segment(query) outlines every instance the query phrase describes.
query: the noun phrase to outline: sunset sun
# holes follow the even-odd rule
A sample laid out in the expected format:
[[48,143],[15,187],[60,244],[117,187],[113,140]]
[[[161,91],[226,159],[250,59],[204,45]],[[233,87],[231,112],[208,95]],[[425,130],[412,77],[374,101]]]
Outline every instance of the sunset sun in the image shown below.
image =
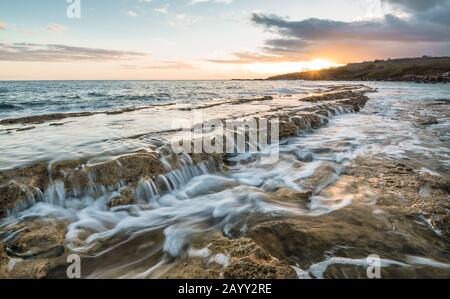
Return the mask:
[[307,68],[310,70],[319,70],[334,67],[340,66],[341,65],[337,64],[330,60],[326,59],[314,59],[314,60],[307,62],[304,63],[308,65]]

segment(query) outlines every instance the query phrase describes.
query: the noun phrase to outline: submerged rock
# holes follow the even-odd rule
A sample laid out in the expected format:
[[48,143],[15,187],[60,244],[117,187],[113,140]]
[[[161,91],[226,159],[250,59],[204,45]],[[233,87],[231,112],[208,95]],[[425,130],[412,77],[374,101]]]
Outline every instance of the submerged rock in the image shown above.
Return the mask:
[[229,239],[216,233],[193,241],[191,246],[198,249],[188,251],[190,255],[184,258],[173,267],[161,276],[161,278],[196,279],[203,279],[207,278],[212,279],[222,278],[229,279],[291,279],[296,278],[295,271],[286,263],[273,257],[250,239],[246,238]]

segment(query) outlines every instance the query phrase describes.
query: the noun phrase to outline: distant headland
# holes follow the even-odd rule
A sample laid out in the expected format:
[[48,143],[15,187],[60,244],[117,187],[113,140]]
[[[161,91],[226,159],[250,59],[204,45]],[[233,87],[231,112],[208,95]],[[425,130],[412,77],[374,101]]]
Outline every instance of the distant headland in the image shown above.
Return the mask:
[[427,83],[450,83],[450,57],[432,57],[424,56],[417,58],[405,58],[397,59],[377,60],[368,62],[354,63],[339,67],[312,71],[307,71],[280,75],[267,78],[266,80],[306,80],[341,81],[397,81]]

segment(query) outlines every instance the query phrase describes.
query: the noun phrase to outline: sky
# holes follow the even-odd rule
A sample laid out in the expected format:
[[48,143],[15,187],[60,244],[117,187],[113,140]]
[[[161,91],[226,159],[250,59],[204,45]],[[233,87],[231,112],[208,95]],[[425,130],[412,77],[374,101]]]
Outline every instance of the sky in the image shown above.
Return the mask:
[[0,80],[176,80],[262,78],[276,74],[322,68],[366,60],[420,56],[450,56],[450,0],[190,0],[0,0]]

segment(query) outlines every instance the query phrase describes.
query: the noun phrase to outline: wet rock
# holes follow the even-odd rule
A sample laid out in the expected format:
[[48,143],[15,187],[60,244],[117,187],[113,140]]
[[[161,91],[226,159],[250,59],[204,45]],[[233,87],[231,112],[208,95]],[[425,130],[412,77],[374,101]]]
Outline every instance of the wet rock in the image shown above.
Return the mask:
[[126,188],[120,192],[120,196],[117,197],[112,199],[110,205],[112,207],[114,207],[124,205],[129,205],[135,202],[133,192],[130,188]]
[[38,124],[50,121],[59,120],[69,117],[76,117],[89,116],[94,114],[96,113],[90,112],[83,112],[79,113],[59,113],[44,115],[37,115],[19,118],[8,119],[0,120],[0,125],[21,124]]
[[18,183],[14,181],[10,181],[0,186],[0,217],[5,210],[9,208],[13,208],[17,203],[23,202],[35,196],[34,192],[25,186],[22,186]]
[[136,182],[145,177],[152,177],[166,172],[160,161],[156,153],[134,153],[136,154],[125,155],[113,160],[91,165],[86,165],[84,160],[77,160],[58,163],[52,166],[52,176],[54,180],[58,179],[63,181],[68,192],[78,188],[85,188],[94,185],[101,185],[107,187],[115,187],[122,183],[131,183]]
[[[150,108],[155,107],[154,105],[150,106],[136,107],[131,107],[115,110],[110,111],[88,112],[61,113],[48,114],[42,115],[36,115],[24,117],[17,118],[13,118],[0,120],[0,125],[25,124],[40,124],[52,121],[56,121],[68,118],[84,117],[91,116],[99,114],[112,115],[122,114],[124,113],[142,110]],[[156,105],[159,106],[164,106],[162,105]]]
[[29,126],[31,127],[26,127],[17,129],[16,132],[19,132],[32,130],[36,128],[35,126]]
[[91,167],[90,166],[88,171],[94,175],[96,183],[109,186],[113,185],[122,180],[129,182],[138,180],[143,177],[164,173],[164,169],[160,161],[156,155],[152,154],[137,154],[131,155],[123,156],[116,160]]
[[[447,178],[425,174],[419,174],[413,171],[413,169],[405,164],[393,161],[385,161],[367,158],[358,158],[355,163],[360,167],[354,167],[355,175],[370,183],[374,187],[387,194],[394,194],[402,201],[408,204],[404,212],[410,214],[425,213],[430,215],[430,221],[436,231],[440,231],[447,239],[450,235],[450,226],[448,225],[450,217],[450,202],[449,200],[450,182]],[[427,188],[429,194],[425,197],[421,195],[421,189]],[[375,177],[377,179],[370,179]]]
[[48,174],[48,169],[46,163],[39,163],[34,165],[22,168],[4,171],[0,172],[0,186],[9,183],[10,181],[14,181],[22,185],[44,189],[48,184],[49,179]]
[[297,136],[299,132],[299,128],[292,122],[286,121],[284,122],[280,122],[279,130],[279,134],[280,138],[285,138],[295,136]]
[[196,248],[197,253],[192,256],[184,258],[174,267],[170,268],[168,272],[162,275],[160,278],[194,278],[199,279],[210,278],[243,279],[271,279],[296,278],[295,272],[288,264],[273,257],[251,240],[247,238],[229,239],[217,233],[194,240],[191,244],[192,248]]
[[304,179],[299,180],[299,184],[301,184],[305,189],[315,194],[317,193],[327,186],[335,181],[338,177],[340,171],[339,166],[332,162],[324,162],[315,169],[313,174],[309,177]]
[[[154,178],[171,170],[166,168],[161,161],[160,153],[152,152],[139,152],[121,156],[113,160],[90,165],[87,164],[87,158],[77,160],[57,162],[49,167],[42,163],[28,167],[0,172],[0,215],[5,213],[6,209],[15,207],[19,203],[27,199],[33,199],[38,193],[48,189],[52,183],[61,182],[67,194],[89,192],[91,193],[106,190],[114,191],[126,185],[133,187],[143,178]],[[216,166],[222,163],[223,154],[202,154],[191,154],[192,163],[197,164],[212,160]],[[181,162],[180,155],[171,154],[170,158],[167,159],[173,170],[185,166]],[[130,197],[125,197],[126,202]]]
[[295,272],[288,264],[277,259],[271,256],[264,250],[249,240],[242,240],[240,245],[232,249],[230,253],[231,257],[231,261],[228,267],[223,271],[223,278],[228,279],[292,279],[296,278]]
[[7,252],[9,256],[25,259],[46,258],[51,258],[61,256],[65,251],[65,235],[67,230],[65,225],[62,223],[49,223],[38,221],[22,225],[23,229],[12,243],[7,245]]
[[266,101],[273,100],[273,97],[271,96],[265,96],[261,98],[247,99],[241,99],[233,101],[232,103],[238,105],[236,104],[241,104],[253,102],[258,101]]
[[109,111],[105,112],[107,116],[108,115],[116,115],[125,113],[130,112],[132,112],[138,110],[136,107],[129,107],[131,108],[126,108],[122,109]]
[[313,194],[312,191],[306,191],[300,192],[296,191],[286,188],[280,188],[280,189],[276,191],[273,195],[274,199],[284,202],[298,203],[304,207],[310,202],[310,199]]
[[15,231],[21,230],[15,238],[8,240],[7,244],[0,244],[0,278],[27,279],[41,279],[47,277],[51,270],[65,265],[66,250],[64,246],[65,242],[66,224],[58,222],[48,222],[40,220],[26,222],[12,228]]
[[[435,255],[440,256],[446,247],[445,242],[436,242],[435,237],[430,234],[423,235],[421,230],[414,229],[412,224],[405,221],[399,222],[396,217],[388,216],[383,220],[374,218],[370,209],[353,207],[342,209],[333,213],[319,218],[309,217],[300,217],[295,219],[273,220],[257,224],[250,229],[248,236],[274,257],[286,259],[292,265],[298,264],[303,269],[307,269],[312,265],[327,259],[331,253],[333,255],[353,258],[357,256],[367,257],[372,254],[377,254],[382,257],[397,260],[401,260],[405,258],[404,254],[420,256]],[[434,249],[430,251],[430,241]]]
[[[297,216],[274,220],[269,217],[254,218],[249,225],[248,236],[271,255],[286,260],[292,265],[298,265],[303,269],[308,269],[311,265],[319,263],[333,256],[348,258],[365,258],[374,253],[383,258],[401,261],[407,260],[407,256],[425,256],[444,261],[449,260],[447,235],[449,224],[448,194],[445,189],[448,184],[444,179],[427,175],[419,175],[407,166],[401,163],[382,160],[358,159],[352,170],[352,176],[342,176],[337,183],[323,190],[320,194],[329,197],[340,193],[335,189],[340,188],[342,194],[353,199],[353,204],[319,217]],[[402,267],[389,267],[382,271],[385,278],[394,277],[412,278],[423,277],[443,277],[445,270],[421,266],[411,271]],[[323,275],[327,278],[366,278],[363,267],[344,265],[331,265]],[[416,188],[425,183],[428,187],[428,194],[426,198],[421,198]],[[385,186],[387,177],[393,179],[394,183]],[[420,211],[427,211],[426,216],[414,214]],[[396,182],[399,178],[404,183],[400,186]],[[371,195],[376,201],[367,200]],[[436,231],[441,231],[442,235],[437,234]],[[371,189],[367,190],[368,185]]]
[[6,253],[6,247],[1,241],[0,244],[0,279],[3,279],[7,278],[7,274],[8,270],[7,268],[9,259]]
[[356,93],[351,91],[334,91],[320,95],[316,95],[301,99],[301,101],[312,102],[329,101],[333,101],[341,99],[350,98],[355,96],[359,94]]

